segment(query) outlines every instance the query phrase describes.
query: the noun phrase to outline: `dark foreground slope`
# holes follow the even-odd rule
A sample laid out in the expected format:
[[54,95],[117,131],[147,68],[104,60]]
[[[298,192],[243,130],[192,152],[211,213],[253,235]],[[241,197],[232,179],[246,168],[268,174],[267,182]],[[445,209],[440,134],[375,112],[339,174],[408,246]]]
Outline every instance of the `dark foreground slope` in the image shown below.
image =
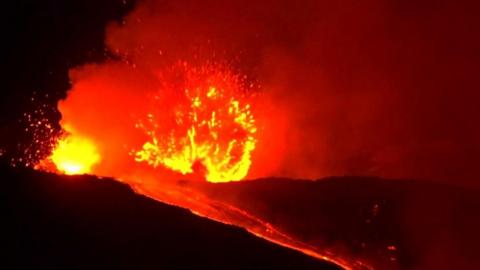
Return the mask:
[[127,186],[110,180],[101,180],[89,176],[73,177],[64,177],[27,170],[13,169],[4,166],[0,168],[2,205],[6,207],[2,215],[2,248],[3,256],[2,264],[8,264],[3,269],[259,269],[339,269],[327,263],[311,258],[295,251],[283,248],[255,237],[241,229],[211,221],[191,214],[186,210],[166,205],[133,193]]
[[322,249],[330,250],[335,254],[365,261],[379,269],[480,269],[480,190],[473,188],[465,188],[436,182],[355,177],[335,177],[316,181],[281,179],[268,179],[211,185],[207,183],[198,185],[209,197],[240,207],[272,224],[297,239]]

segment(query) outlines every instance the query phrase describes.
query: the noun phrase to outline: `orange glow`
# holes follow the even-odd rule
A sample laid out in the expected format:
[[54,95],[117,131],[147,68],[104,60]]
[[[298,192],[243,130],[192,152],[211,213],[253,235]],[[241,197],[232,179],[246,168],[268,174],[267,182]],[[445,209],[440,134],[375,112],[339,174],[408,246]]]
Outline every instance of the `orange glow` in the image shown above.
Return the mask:
[[[251,164],[251,153],[255,148],[256,143],[255,134],[257,130],[250,105],[243,94],[244,90],[238,76],[214,66],[191,67],[184,63],[160,75],[162,83],[161,93],[155,97],[154,110],[148,114],[147,121],[136,125],[148,134],[149,140],[143,144],[142,149],[135,152],[135,160],[139,162],[145,162],[154,167],[162,166],[185,175],[199,172],[207,181],[215,182],[237,181],[243,179],[247,174]],[[173,84],[170,78],[170,72],[176,75],[181,74],[184,80],[179,84]],[[169,113],[170,119],[164,119]]]
[[69,135],[64,138],[60,139],[50,158],[58,171],[65,174],[70,175],[92,173],[92,167],[100,161],[100,157],[94,144],[89,139]]

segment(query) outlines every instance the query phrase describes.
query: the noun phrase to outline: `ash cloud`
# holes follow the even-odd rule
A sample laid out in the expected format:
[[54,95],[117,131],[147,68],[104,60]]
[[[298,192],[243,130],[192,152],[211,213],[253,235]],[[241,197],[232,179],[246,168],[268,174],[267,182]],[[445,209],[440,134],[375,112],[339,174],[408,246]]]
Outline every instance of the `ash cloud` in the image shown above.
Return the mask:
[[[480,151],[480,130],[477,119],[480,113],[477,75],[480,43],[474,3],[453,1],[408,3],[400,1],[372,0],[359,2],[351,0],[335,1],[192,1],[139,1],[135,10],[120,23],[111,23],[107,28],[106,44],[109,49],[137,70],[153,70],[182,59],[199,62],[212,59],[229,62],[253,81],[261,85],[260,120],[263,126],[249,178],[275,175],[302,178],[317,178],[329,175],[374,175],[398,178],[419,178],[452,180],[462,184],[478,184],[473,181],[478,175],[476,165]],[[148,80],[141,80],[140,85],[148,84]],[[134,87],[135,91],[144,91],[139,87]],[[99,70],[110,69],[100,66]]]

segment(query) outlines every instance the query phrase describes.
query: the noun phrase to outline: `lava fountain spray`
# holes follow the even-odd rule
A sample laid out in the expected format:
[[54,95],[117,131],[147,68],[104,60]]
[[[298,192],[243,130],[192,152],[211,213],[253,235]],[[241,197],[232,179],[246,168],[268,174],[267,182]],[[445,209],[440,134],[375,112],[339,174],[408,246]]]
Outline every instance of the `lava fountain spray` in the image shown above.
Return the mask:
[[[38,166],[68,174],[87,173],[125,178],[121,164],[130,164],[129,169],[135,170],[139,163],[148,165],[152,168],[179,174],[184,178],[202,178],[212,182],[238,181],[246,177],[251,164],[251,152],[255,149],[257,128],[250,101],[254,93],[254,89],[246,84],[245,79],[229,70],[226,65],[208,63],[196,66],[183,61],[158,71],[151,72],[153,86],[151,91],[145,92],[128,90],[129,96],[123,95],[115,90],[114,85],[123,84],[121,77],[114,76],[105,68],[105,74],[78,80],[66,100],[58,104],[62,115],[62,125],[66,134],[60,137],[51,155]],[[97,76],[118,81],[114,84],[106,84],[113,89],[105,89],[103,84],[98,86]],[[94,97],[101,92],[108,96],[108,101],[104,102],[102,97]],[[133,97],[138,103],[130,103]]]
[[141,122],[137,126],[145,131],[150,138],[148,142],[144,143],[142,149],[135,153],[135,160],[139,162],[145,162],[154,167],[161,165],[167,168],[185,175],[200,171],[208,181],[217,182],[241,180],[247,175],[251,163],[250,154],[255,148],[256,143],[255,134],[257,130],[254,117],[251,112],[250,104],[246,102],[245,97],[246,93],[238,76],[221,68],[210,65],[192,68],[185,62],[170,69],[159,78],[161,91],[153,98],[154,105],[145,122]]

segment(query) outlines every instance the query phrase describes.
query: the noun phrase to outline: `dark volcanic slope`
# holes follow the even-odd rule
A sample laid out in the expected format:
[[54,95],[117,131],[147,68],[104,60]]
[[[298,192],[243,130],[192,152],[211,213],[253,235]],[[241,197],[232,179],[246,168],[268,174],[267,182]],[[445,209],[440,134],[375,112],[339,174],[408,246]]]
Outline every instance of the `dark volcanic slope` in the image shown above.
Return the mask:
[[280,247],[255,237],[238,228],[225,225],[192,215],[186,210],[166,205],[135,194],[126,186],[110,180],[99,180],[93,177],[63,177],[26,170],[12,169],[2,166],[0,173],[2,180],[1,198],[6,209],[2,221],[4,229],[1,243],[9,265],[6,269],[171,269],[339,269],[329,264],[313,259],[297,252]]
[[201,189],[210,197],[240,207],[272,224],[297,239],[321,248],[327,248],[337,255],[363,259],[378,269],[480,269],[480,189],[464,188],[436,182],[405,180],[394,180],[360,177],[337,177],[314,181],[283,179],[269,179],[220,184],[202,184],[197,187]]

